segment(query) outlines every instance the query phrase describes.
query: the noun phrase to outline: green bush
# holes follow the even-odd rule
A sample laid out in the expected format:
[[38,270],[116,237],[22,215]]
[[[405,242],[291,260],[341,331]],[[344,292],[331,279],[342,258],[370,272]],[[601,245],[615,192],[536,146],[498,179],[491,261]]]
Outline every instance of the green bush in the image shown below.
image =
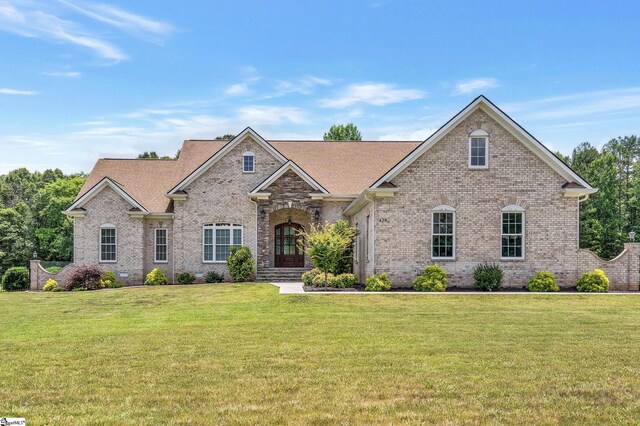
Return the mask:
[[205,282],[208,283],[222,283],[224,280],[224,276],[221,274],[215,271],[210,271],[212,272],[207,273],[205,277]]
[[48,272],[54,274],[59,272],[60,270],[61,272],[62,267],[58,266],[51,266],[47,268],[44,269]]
[[59,288],[57,281],[53,279],[49,279],[45,284],[43,287],[43,291],[54,291],[55,288]]
[[447,285],[447,279],[446,272],[439,265],[435,264],[433,265],[429,265],[424,268],[423,273],[414,280],[413,287],[416,291],[438,292],[442,292],[446,291]]
[[372,291],[377,292],[384,291],[388,291],[392,288],[392,283],[389,279],[386,273],[378,275],[374,275],[366,279],[365,291]]
[[96,290],[102,288],[101,282],[104,271],[99,266],[93,265],[78,265],[80,266],[75,266],[69,277],[65,286],[66,290],[70,291],[79,289],[90,290]]
[[104,288],[120,288],[124,286],[125,285],[121,282],[113,281],[107,281],[109,282],[105,282],[105,284]]
[[328,273],[326,277],[326,282],[325,279],[325,275],[324,273],[320,273],[313,278],[312,283],[311,285],[315,287],[334,287],[335,277],[332,273]]
[[192,284],[196,281],[196,277],[189,273],[186,272],[179,274],[176,279],[179,284]]
[[316,268],[315,268],[311,270],[304,273],[303,273],[301,278],[304,285],[311,286],[314,278],[319,274],[323,273],[320,269]]
[[498,291],[502,289],[503,281],[503,271],[499,266],[495,264],[483,263],[476,266],[473,273],[474,281],[474,286],[478,289],[484,291]]
[[560,289],[556,282],[555,278],[553,274],[547,271],[540,271],[533,277],[529,280],[528,285],[528,290],[532,292],[556,292],[560,290]]
[[5,273],[2,278],[2,288],[6,291],[19,291],[28,290],[30,286],[29,271],[26,267],[13,267],[8,269]]
[[[145,285],[155,286],[160,285],[164,285],[168,284],[168,280],[165,274],[158,268],[154,268],[146,277],[144,284]],[[195,276],[194,279],[195,282]]]
[[50,291],[56,292],[65,291],[64,288],[60,287],[61,286],[57,286],[55,287]]
[[111,288],[115,285],[117,280],[115,275],[113,271],[106,269],[102,274],[101,278],[99,282],[99,287],[102,288]]
[[354,274],[348,273],[344,273],[336,276],[333,282],[333,287],[340,288],[351,288],[355,286],[358,281]]
[[609,280],[603,270],[597,269],[593,270],[595,271],[585,273],[578,279],[577,284],[577,290],[580,292],[608,292],[609,286]]
[[255,267],[253,258],[250,249],[247,247],[230,247],[230,254],[227,260],[227,267],[233,281],[236,282],[246,282],[255,272]]

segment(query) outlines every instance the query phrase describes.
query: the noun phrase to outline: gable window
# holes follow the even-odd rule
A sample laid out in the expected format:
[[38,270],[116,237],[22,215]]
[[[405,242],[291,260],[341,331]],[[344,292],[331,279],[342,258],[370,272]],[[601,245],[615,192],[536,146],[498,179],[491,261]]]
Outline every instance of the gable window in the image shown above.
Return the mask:
[[253,173],[255,170],[255,165],[254,161],[255,155],[251,152],[245,152],[243,155],[243,173]]
[[482,130],[477,130],[472,132],[469,139],[469,168],[488,168],[488,133]]
[[167,229],[161,228],[157,228],[155,231],[154,254],[154,263],[167,263],[168,259],[168,246]]
[[432,259],[454,259],[455,255],[455,209],[449,206],[438,206],[432,210]]
[[524,259],[524,209],[519,206],[509,206],[502,210],[501,231],[501,257],[504,259]]
[[104,225],[100,227],[100,262],[117,262],[117,237],[116,230],[115,226],[111,225]]
[[203,262],[226,262],[230,252],[230,247],[235,246],[241,246],[243,241],[243,228],[241,224],[220,223],[204,225],[203,234]]

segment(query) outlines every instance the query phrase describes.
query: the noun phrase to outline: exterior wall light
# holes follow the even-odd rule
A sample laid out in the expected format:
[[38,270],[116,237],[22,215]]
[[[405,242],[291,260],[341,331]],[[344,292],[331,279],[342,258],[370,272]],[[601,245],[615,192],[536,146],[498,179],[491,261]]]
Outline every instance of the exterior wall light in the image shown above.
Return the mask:
[[636,233],[635,231],[630,231],[628,234],[630,242],[634,242]]

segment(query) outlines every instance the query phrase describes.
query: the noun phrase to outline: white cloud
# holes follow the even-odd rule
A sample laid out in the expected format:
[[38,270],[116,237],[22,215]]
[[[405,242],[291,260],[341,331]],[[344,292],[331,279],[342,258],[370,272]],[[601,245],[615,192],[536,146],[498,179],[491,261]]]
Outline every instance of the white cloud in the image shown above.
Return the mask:
[[247,83],[239,83],[229,86],[225,91],[226,95],[235,96],[244,95],[250,92],[249,87]]
[[423,91],[416,89],[397,89],[395,85],[383,83],[359,83],[348,86],[344,92],[335,98],[328,98],[320,100],[320,105],[324,107],[335,108],[344,108],[360,103],[381,106],[412,100],[420,99],[427,95]]
[[568,118],[579,117],[636,111],[640,111],[640,86],[627,88],[587,92],[544,98],[527,102],[507,104],[502,107],[509,112],[521,112],[521,118],[532,120],[554,120]]
[[388,133],[384,134],[379,137],[379,140],[384,141],[419,141],[424,140],[427,138],[437,130],[437,128],[422,128],[414,130],[404,131],[400,130],[396,132]]
[[307,122],[306,113],[299,108],[294,107],[262,106],[257,105],[255,106],[248,106],[240,108],[237,112],[237,117],[248,125],[269,124],[277,124],[286,121],[296,124],[301,124]]
[[492,78],[484,77],[486,78],[477,78],[459,82],[455,86],[453,94],[455,95],[459,95],[477,92],[484,89],[494,88],[498,86],[498,79]]
[[38,92],[25,90],[20,90],[8,88],[0,88],[0,94],[9,95],[34,95],[38,94]]
[[331,80],[314,76],[308,76],[292,81],[280,81],[275,85],[279,95],[283,95],[291,93],[297,93],[306,95],[311,94],[316,86],[329,86],[332,84]]
[[78,78],[82,75],[80,72],[74,71],[68,71],[64,72],[44,72],[41,74],[48,76],[55,77],[74,78]]

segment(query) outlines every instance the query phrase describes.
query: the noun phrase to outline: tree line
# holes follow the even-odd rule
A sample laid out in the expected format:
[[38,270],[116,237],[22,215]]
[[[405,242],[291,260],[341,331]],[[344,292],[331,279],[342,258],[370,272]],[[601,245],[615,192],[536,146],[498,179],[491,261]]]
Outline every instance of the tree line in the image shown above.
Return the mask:
[[[0,176],[0,271],[13,266],[26,266],[35,253],[41,260],[71,261],[73,256],[73,222],[61,212],[71,205],[87,176],[83,173],[66,175],[58,169],[34,172],[21,168]],[[559,157],[599,191],[580,205],[580,247],[589,249],[605,259],[611,259],[621,252],[624,242],[628,241],[628,231],[640,231],[640,167],[636,167],[640,157],[640,138],[632,136],[614,138],[599,149],[587,142],[580,144],[569,157],[556,152]],[[343,140],[360,136],[356,126],[333,127],[325,136],[326,141],[332,137]],[[143,158],[154,158],[148,152]]]

